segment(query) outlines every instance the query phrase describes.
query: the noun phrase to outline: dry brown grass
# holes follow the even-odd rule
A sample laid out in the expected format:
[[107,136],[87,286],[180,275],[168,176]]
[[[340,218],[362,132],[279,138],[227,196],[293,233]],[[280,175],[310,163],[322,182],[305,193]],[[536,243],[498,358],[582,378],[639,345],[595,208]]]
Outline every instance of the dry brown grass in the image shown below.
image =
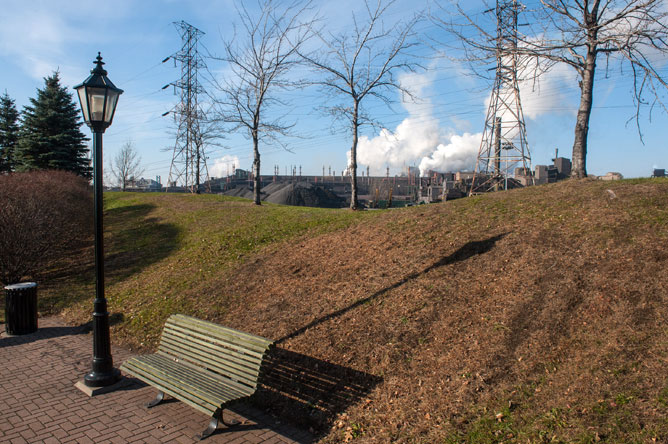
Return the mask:
[[[323,442],[500,442],[668,442],[668,288],[668,180],[608,182],[576,181],[488,195],[435,205],[389,211],[346,227],[315,236],[303,236],[268,245],[247,256],[244,261],[207,276],[187,305],[192,312],[220,323],[279,340],[278,350],[258,402],[309,426],[321,434]],[[128,339],[138,345],[147,339],[136,337]]]

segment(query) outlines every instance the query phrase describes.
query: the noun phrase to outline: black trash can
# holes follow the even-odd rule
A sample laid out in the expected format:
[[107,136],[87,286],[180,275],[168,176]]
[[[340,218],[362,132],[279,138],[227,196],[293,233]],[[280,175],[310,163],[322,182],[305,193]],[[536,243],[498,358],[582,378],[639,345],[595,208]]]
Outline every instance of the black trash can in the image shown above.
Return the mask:
[[14,284],[5,287],[5,329],[7,334],[14,335],[20,335],[32,333],[38,330],[37,309],[37,284],[33,282],[28,282],[24,283]]

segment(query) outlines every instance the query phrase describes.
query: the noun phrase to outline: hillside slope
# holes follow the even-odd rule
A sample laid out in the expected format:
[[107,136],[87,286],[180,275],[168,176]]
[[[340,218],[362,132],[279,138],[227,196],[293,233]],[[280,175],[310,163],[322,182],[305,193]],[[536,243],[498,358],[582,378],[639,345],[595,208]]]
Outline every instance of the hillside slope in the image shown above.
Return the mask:
[[[606,182],[573,181],[407,209],[353,214],[346,210],[312,210],[266,206],[254,208],[244,201],[220,202],[213,197],[192,198],[133,196],[134,226],[122,228],[109,207],[110,239],[126,236],[129,243],[136,242],[141,261],[128,268],[132,255],[125,254],[122,268],[111,253],[110,309],[119,320],[111,332],[115,340],[151,348],[155,343],[162,321],[172,311],[184,311],[279,341],[257,402],[323,433],[323,442],[646,442],[668,441],[668,246],[668,180]],[[88,320],[88,299],[75,303],[61,301],[71,322]],[[235,239],[248,243],[248,235],[256,241],[241,253]],[[129,208],[120,196],[112,202],[119,211]],[[56,299],[57,285],[46,293]],[[90,286],[70,283],[68,289]]]

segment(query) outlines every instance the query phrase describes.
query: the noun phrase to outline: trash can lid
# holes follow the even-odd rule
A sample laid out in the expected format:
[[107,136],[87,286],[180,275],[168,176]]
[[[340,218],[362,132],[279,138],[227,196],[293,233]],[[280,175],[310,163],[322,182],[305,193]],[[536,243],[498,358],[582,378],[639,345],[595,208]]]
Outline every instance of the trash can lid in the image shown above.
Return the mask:
[[21,283],[9,285],[4,287],[7,290],[17,290],[31,288],[35,287],[38,285],[34,282],[23,282],[25,283]]

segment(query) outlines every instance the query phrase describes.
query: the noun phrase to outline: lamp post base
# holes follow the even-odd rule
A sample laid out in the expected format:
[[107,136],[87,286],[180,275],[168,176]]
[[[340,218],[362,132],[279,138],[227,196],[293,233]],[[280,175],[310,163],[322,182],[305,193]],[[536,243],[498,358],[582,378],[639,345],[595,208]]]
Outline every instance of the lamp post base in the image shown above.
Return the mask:
[[121,375],[119,370],[113,367],[111,370],[104,372],[98,372],[92,371],[84,376],[83,382],[86,386],[95,388],[100,387],[104,387],[112,385],[119,381],[121,379]]
[[86,385],[83,379],[76,382],[75,387],[76,388],[88,396],[91,397],[104,394],[109,393],[132,384],[132,379],[125,378],[121,378],[115,383],[107,386],[101,387],[90,387]]

